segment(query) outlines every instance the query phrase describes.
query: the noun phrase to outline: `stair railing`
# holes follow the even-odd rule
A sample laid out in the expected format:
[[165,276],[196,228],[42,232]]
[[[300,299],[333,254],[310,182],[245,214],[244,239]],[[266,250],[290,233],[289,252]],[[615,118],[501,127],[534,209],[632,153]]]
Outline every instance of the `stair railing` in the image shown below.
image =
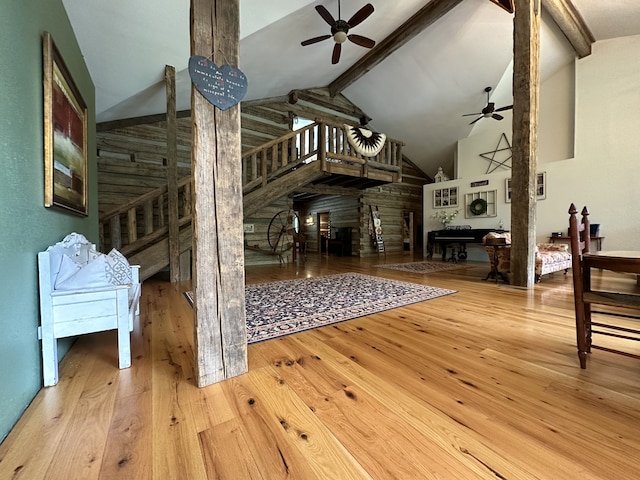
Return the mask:
[[249,150],[242,155],[243,193],[247,193],[261,187],[278,178],[300,165],[316,159],[318,152],[318,124],[314,123]]
[[[147,193],[127,203],[100,216],[99,222],[101,251],[113,248],[118,249],[123,255],[128,256],[165,237],[169,233],[168,216],[168,186],[165,185]],[[178,193],[179,211],[178,217],[179,229],[191,223],[192,212],[191,177],[186,177],[178,182]]]
[[[347,140],[346,128],[344,124],[322,121],[317,122],[249,150],[242,155],[243,194],[264,186],[303,164],[319,160],[322,171],[327,171],[326,162],[342,162],[363,165],[364,169],[375,168],[401,173],[403,142],[388,138],[382,150],[376,156],[368,157],[359,154]],[[165,237],[169,232],[168,215],[167,186],[162,186],[102,215],[99,221],[101,250],[116,248],[126,256],[131,255]],[[191,176],[178,181],[179,211],[178,220],[180,229],[189,224],[192,218]]]
[[388,137],[383,148],[376,156],[368,157],[358,153],[347,140],[346,125],[324,121],[317,121],[312,124],[249,150],[242,155],[243,175],[243,194],[264,186],[302,164],[317,160],[321,162],[321,171],[327,171],[326,162],[336,161],[362,165],[366,168],[377,168],[401,174],[403,142]]
[[375,156],[366,156],[357,152],[347,139],[347,125],[324,121],[319,123],[320,128],[324,130],[323,136],[326,138],[326,156],[329,161],[334,160],[363,165],[368,168],[372,167],[395,172],[401,172],[402,160],[402,150],[403,142],[387,137],[384,145],[381,151]]

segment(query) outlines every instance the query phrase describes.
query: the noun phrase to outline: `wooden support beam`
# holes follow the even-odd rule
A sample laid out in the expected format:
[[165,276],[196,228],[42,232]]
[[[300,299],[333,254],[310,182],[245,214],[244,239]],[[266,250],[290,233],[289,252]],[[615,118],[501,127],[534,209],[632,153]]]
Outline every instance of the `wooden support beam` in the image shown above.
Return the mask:
[[[223,111],[213,106],[192,85],[192,168],[194,180],[193,231],[194,236],[195,334],[195,374],[197,384],[200,388],[248,371],[244,279],[243,221],[241,171],[240,112],[239,104]],[[217,65],[239,65],[239,0],[191,0],[191,54],[212,58]]]
[[177,149],[177,127],[176,104],[176,88],[175,67],[166,65],[165,70],[166,99],[167,107],[167,150],[166,154],[167,162],[168,210],[170,282],[175,283],[180,281],[180,270],[179,219],[178,188]]
[[514,13],[514,7],[513,0],[489,0],[505,10],[510,13]]
[[545,9],[551,16],[573,47],[578,57],[582,58],[591,54],[591,45],[595,42],[595,38],[579,13],[570,0],[542,0],[542,4]]
[[294,193],[300,193],[322,195],[332,195],[345,196],[358,197],[363,195],[362,190],[355,188],[347,188],[343,187],[326,185],[319,184],[317,185],[308,185],[296,188]]
[[535,228],[536,196],[537,139],[539,109],[540,67],[539,59],[540,51],[540,0],[516,0],[514,22],[514,52],[513,87],[514,97],[512,130],[512,184],[511,227],[512,244],[511,251],[511,281],[513,285],[529,287],[534,284],[536,235]]
[[[96,132],[103,132],[112,130],[125,128],[138,125],[144,125],[167,120],[165,112],[160,114],[156,114],[109,121],[101,122],[96,124]],[[177,118],[185,118],[191,115],[191,110],[181,110],[176,113]]]
[[462,0],[432,0],[392,33],[378,44],[350,68],[329,85],[329,92],[332,97],[337,95],[380,63],[391,54],[462,2]]

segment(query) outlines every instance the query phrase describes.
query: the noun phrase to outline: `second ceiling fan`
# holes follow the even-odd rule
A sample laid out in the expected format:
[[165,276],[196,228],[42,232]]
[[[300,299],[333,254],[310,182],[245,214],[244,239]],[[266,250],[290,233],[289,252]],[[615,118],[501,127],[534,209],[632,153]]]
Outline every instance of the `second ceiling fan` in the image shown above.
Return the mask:
[[496,113],[497,112],[509,110],[513,108],[513,105],[506,106],[495,109],[495,103],[489,101],[489,94],[493,87],[488,86],[484,90],[487,96],[487,105],[483,108],[481,112],[466,114],[461,116],[472,116],[479,115],[479,117],[472,121],[470,124],[471,125],[483,118],[492,118],[496,120],[501,120],[505,117]]
[[372,48],[376,42],[369,38],[355,34],[349,34],[349,29],[355,27],[367,18],[374,12],[374,8],[371,4],[367,4],[355,13],[350,19],[346,21],[341,18],[340,0],[338,0],[338,17],[337,21],[324,6],[318,4],[315,8],[320,15],[327,23],[331,28],[331,34],[317,36],[301,42],[302,46],[310,45],[333,37],[335,43],[332,55],[332,64],[336,64],[339,62],[342,45],[347,39],[356,44],[366,48]]

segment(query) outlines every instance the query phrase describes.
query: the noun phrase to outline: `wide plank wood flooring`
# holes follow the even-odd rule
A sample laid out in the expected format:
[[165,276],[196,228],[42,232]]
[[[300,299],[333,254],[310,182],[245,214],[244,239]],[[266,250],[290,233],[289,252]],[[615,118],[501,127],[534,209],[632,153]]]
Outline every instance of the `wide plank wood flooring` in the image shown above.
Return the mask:
[[[580,370],[576,351],[571,275],[553,274],[532,288],[522,289],[483,280],[488,264],[471,264],[465,269],[429,274],[412,274],[374,267],[375,263],[409,261],[409,257],[342,258],[310,255],[305,263],[246,268],[246,281],[252,283],[352,271],[458,290],[456,294],[278,339],[248,346],[249,373],[199,390],[194,384],[193,312],[181,293],[192,286],[188,283],[173,285],[161,279],[150,279],[143,284],[141,317],[132,334],[132,368],[118,371],[116,332],[81,336],[61,363],[59,385],[42,390],[0,447],[0,479],[190,479],[303,479],[559,479],[640,479],[640,361],[596,350],[588,360],[588,370]],[[621,289],[637,288],[633,277],[615,277]],[[625,347],[639,354],[640,344]]]

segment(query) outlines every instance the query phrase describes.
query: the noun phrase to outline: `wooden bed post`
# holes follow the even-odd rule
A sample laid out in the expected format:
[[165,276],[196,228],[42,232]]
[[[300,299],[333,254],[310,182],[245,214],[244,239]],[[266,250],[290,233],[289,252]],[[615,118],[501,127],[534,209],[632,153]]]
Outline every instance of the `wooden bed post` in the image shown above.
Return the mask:
[[[241,178],[240,114],[238,105],[223,111],[213,106],[192,86],[192,170],[194,181],[193,196],[194,200],[193,221],[194,260],[195,370],[197,385],[201,387],[247,372],[247,351],[244,278],[243,221],[243,202]],[[211,58],[219,66],[226,64],[239,66],[239,0],[191,0],[191,54]]]
[[537,135],[539,103],[539,81],[540,21],[541,9],[540,0],[516,0],[514,22],[514,52],[513,85],[514,103],[513,112],[512,183],[511,231],[512,235],[511,262],[511,283],[518,286],[533,287],[535,276],[535,256],[536,234],[535,229],[536,199]]

